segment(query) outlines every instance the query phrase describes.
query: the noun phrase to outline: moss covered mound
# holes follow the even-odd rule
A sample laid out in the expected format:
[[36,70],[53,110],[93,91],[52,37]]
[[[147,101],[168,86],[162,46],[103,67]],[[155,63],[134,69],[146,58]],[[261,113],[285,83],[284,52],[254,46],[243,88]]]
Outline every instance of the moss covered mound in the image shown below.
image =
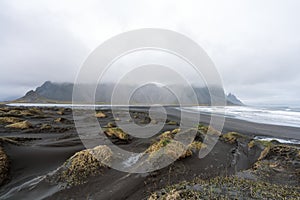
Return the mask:
[[18,118],[14,117],[0,117],[0,123],[2,123],[6,124],[4,123],[8,124],[21,122],[22,120]]
[[175,121],[170,120],[166,120],[166,124],[168,125],[179,126],[179,123]]
[[60,123],[69,124],[71,123],[68,119],[61,117],[54,119],[55,124],[56,123]]
[[222,133],[210,126],[206,126],[202,124],[200,124],[198,125],[197,134],[195,140],[198,141],[202,141],[203,143],[204,139],[205,138],[209,139],[212,138],[219,137],[221,134]]
[[121,140],[126,141],[130,140],[130,136],[121,129],[117,127],[113,127],[115,128],[105,128],[104,131],[105,134],[110,137],[116,138]]
[[171,142],[171,138],[161,138],[161,139],[153,143],[145,152],[148,153],[153,153],[158,151],[162,148],[164,147]]
[[277,144],[279,143],[275,140],[270,141],[260,140],[251,140],[248,144],[248,148],[250,149],[256,146],[258,146],[260,148],[270,147],[276,144]]
[[300,149],[297,147],[285,145],[278,145],[271,147],[267,158],[271,158],[276,157],[277,159],[277,157],[284,160],[289,161],[292,159],[293,160],[299,160],[300,158]]
[[56,174],[53,175],[52,179],[56,179],[56,181],[67,185],[68,186],[72,186],[81,184],[86,182],[89,177],[101,174],[101,169],[105,168],[110,166],[112,159],[113,154],[111,150],[108,146],[102,145],[103,146],[98,146],[92,149],[89,149],[78,152],[70,158],[57,170]]
[[251,174],[255,175],[259,180],[263,180],[268,181],[272,183],[279,183],[289,185],[300,185],[300,150],[298,147],[283,145],[275,145],[266,147],[264,151],[262,151],[261,155],[258,161],[254,165],[252,170],[249,170]]
[[49,124],[42,124],[40,128],[41,130],[45,130],[52,129],[52,126]]
[[265,148],[262,152],[259,159],[257,160],[274,160],[283,162],[288,163],[294,163],[298,161],[300,162],[300,148],[295,146],[281,145],[269,145],[265,147]]
[[3,115],[7,116],[16,117],[33,116],[39,116],[45,114],[38,108],[29,108],[24,109],[18,108],[19,109],[14,109],[10,110]]
[[0,107],[0,112],[8,112],[9,111],[9,107],[2,107],[2,104]]
[[32,128],[33,126],[30,122],[26,120],[27,121],[23,121],[21,122],[15,123],[5,126],[5,128],[10,128],[21,129],[25,129]]
[[[175,129],[172,131],[167,131],[161,134],[145,152],[146,153],[153,154],[159,151],[164,147],[171,143],[175,135],[176,134],[181,131],[179,130],[181,129]],[[179,146],[177,147],[179,148],[181,147],[180,143],[176,141],[174,141],[172,142],[177,142]],[[170,147],[171,149],[171,145],[169,145]]]
[[180,131],[180,129],[175,129],[171,131],[166,131],[159,136],[159,138],[160,140],[165,139],[170,139],[174,138],[175,134],[179,133]]
[[185,145],[180,142],[174,140],[172,141],[171,141],[166,145],[162,147],[166,147],[164,148],[160,148],[151,152],[150,153],[150,159],[157,158],[155,159],[159,158],[158,160],[164,161],[167,160],[175,160],[182,157],[183,158],[186,153],[186,149]]
[[185,154],[184,154],[179,158],[184,158],[189,157],[198,152],[199,152],[200,149],[205,148],[208,146],[199,141],[193,141],[189,146],[188,144],[188,148]]
[[1,186],[8,177],[9,169],[9,161],[7,156],[1,146],[0,148],[0,184]]
[[107,117],[103,112],[99,111],[95,114],[96,119],[97,118],[106,118]]
[[[27,110],[24,111],[27,113],[29,114],[27,115],[33,115],[31,116],[38,115],[42,115],[45,113],[39,108],[33,107],[35,108],[30,108]],[[22,112],[21,113],[22,115]]]
[[300,195],[300,188],[296,187],[280,186],[265,182],[241,179],[234,177],[219,177],[206,181],[202,180],[196,180],[192,182],[185,182],[165,188],[153,194],[147,199],[152,200],[171,200],[192,199],[298,199]]
[[64,108],[60,108],[56,113],[59,115],[65,115],[65,109]]
[[[300,148],[296,146],[283,145],[270,142],[262,142],[254,140],[250,141],[250,138],[234,132],[232,132],[219,136],[223,141],[232,144],[238,143],[242,141],[247,143],[249,148],[260,147],[256,150],[262,151],[259,160],[255,163],[251,169],[239,172],[235,175],[230,177],[218,177],[208,180],[196,180],[192,182],[185,182],[171,186],[169,186],[159,191],[152,194],[149,198],[150,200],[165,199],[235,199],[299,199],[300,193]],[[202,126],[197,128],[199,135],[207,134],[209,127]],[[199,141],[195,141],[188,147],[197,149],[201,148],[203,144]],[[164,136],[160,139],[165,139],[173,135],[169,132],[164,134]],[[190,156],[189,148],[184,156],[183,154],[182,157],[186,157]],[[157,144],[157,147],[164,146]]]
[[[150,154],[149,157],[151,158],[164,155],[165,156],[171,159],[181,159],[192,156],[196,151],[206,147],[207,146],[200,141],[195,140],[190,144],[186,146],[182,143],[178,141],[174,140],[175,135],[179,133],[181,129],[175,129],[171,131],[167,131],[161,134],[158,138],[145,152]],[[180,133],[183,134],[185,133]]]
[[240,134],[236,132],[229,132],[225,134],[222,134],[220,138],[224,141],[229,143],[232,144],[236,143],[238,139],[244,139],[248,138],[244,135]]
[[116,123],[114,122],[109,122],[108,124],[107,122],[106,128],[113,128],[117,127]]

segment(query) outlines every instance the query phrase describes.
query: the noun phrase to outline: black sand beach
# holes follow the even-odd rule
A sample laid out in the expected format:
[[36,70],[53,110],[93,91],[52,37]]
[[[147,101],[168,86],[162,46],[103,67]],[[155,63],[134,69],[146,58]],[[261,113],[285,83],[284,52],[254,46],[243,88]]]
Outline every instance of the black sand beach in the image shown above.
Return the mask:
[[[63,185],[68,178],[62,179],[57,169],[66,170],[65,162],[74,154],[85,149],[76,131],[73,120],[72,110],[68,108],[22,107],[9,107],[2,105],[0,109],[0,141],[9,162],[8,171],[2,170],[3,183],[0,189],[0,199],[148,199],[152,193],[151,199],[163,199],[168,190],[167,188],[164,193],[157,192],[153,197],[153,193],[173,184],[177,184],[183,181],[191,182],[196,179],[211,180],[216,177],[233,177],[242,179],[251,175],[250,180],[256,180],[266,181],[271,184],[290,186],[291,193],[287,193],[287,199],[296,197],[290,194],[294,191],[298,196],[300,183],[299,169],[300,162],[298,157],[291,157],[294,164],[288,165],[289,171],[285,171],[281,179],[260,179],[261,175],[254,178],[253,166],[258,162],[273,159],[274,155],[280,158],[279,154],[272,154],[268,152],[277,152],[275,146],[280,144],[274,141],[272,145],[253,141],[254,136],[269,136],[281,138],[292,138],[299,139],[300,128],[253,123],[231,118],[226,118],[223,131],[218,142],[210,153],[204,158],[200,160],[194,151],[189,155],[158,171],[142,174],[132,174],[121,172],[111,168],[101,166],[100,173],[89,175],[81,183]],[[159,134],[148,139],[128,138],[121,135],[111,135],[107,134],[113,143],[124,149],[135,151],[144,151],[151,146]],[[180,120],[180,110],[167,106],[168,122],[160,133],[175,130]],[[150,122],[147,115],[148,109],[144,107],[130,108],[135,122],[142,125]],[[101,126],[107,126],[115,121],[110,109],[101,109],[102,116],[97,117]],[[210,115],[201,115],[201,122],[204,126],[200,126],[199,134],[205,134],[205,126],[209,124]],[[266,148],[270,148],[265,157],[261,157]],[[291,145],[291,152],[293,148],[300,149],[296,145]],[[10,126],[20,122],[19,127]],[[225,134],[229,132],[236,132],[240,134]],[[196,114],[189,113],[191,118]],[[131,120],[123,123],[133,123]],[[84,175],[84,170],[79,172]],[[292,174],[293,178],[287,178]]]

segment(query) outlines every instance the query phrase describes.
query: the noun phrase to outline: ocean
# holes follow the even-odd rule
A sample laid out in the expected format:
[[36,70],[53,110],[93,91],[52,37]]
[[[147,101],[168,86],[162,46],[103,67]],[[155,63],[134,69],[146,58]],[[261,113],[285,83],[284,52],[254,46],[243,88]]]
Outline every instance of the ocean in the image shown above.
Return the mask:
[[183,107],[182,109],[186,111],[193,112],[197,112],[210,114],[223,116],[231,118],[235,118],[251,122],[266,124],[279,125],[283,126],[296,127],[300,127],[300,107],[270,107],[248,106],[236,106],[216,107],[212,107],[197,106],[193,107]]

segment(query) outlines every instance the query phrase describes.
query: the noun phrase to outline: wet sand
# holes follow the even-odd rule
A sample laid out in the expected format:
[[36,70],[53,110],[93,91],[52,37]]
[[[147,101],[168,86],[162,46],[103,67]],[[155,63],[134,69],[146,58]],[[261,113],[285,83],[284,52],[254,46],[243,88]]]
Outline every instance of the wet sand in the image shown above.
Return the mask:
[[[21,120],[27,120],[32,124],[31,128],[20,129],[6,128],[7,123],[0,123],[0,129],[1,145],[4,149],[10,161],[10,166],[9,177],[0,188],[0,195],[1,199],[146,199],[151,193],[168,185],[184,181],[190,181],[197,177],[203,179],[210,179],[217,176],[222,176],[234,174],[240,171],[249,169],[257,160],[262,150],[255,148],[250,151],[248,147],[243,146],[243,143],[236,143],[232,144],[219,140],[211,152],[204,159],[199,159],[197,155],[177,161],[169,166],[154,172],[142,174],[130,174],[112,169],[108,168],[103,170],[100,176],[89,177],[87,183],[64,189],[60,189],[54,184],[49,184],[42,180],[44,176],[52,172],[60,166],[75,153],[85,149],[78,135],[74,126],[72,113],[72,109],[56,108],[44,108],[6,107],[2,105],[0,115],[8,117],[15,117]],[[262,135],[282,138],[299,138],[300,128],[288,127],[253,123],[240,120],[227,118],[224,125],[223,134],[232,131],[241,133],[249,136],[245,144],[253,137],[258,135]],[[143,139],[133,138],[129,143],[122,143],[114,142],[122,148],[133,151],[142,151],[151,145],[152,141],[155,136],[149,139]],[[180,122],[180,111],[171,107],[167,107],[168,119],[176,122]],[[98,119],[101,126],[115,121],[109,109],[101,110],[107,117]],[[145,117],[148,109],[141,107],[130,109],[138,119]],[[200,119],[203,124],[208,124],[210,119],[210,115],[201,115]],[[165,131],[172,130],[178,127],[176,124],[171,125],[165,125],[161,133]],[[29,113],[20,113],[20,111],[27,111],[31,109]],[[190,113],[189,117],[194,118],[195,114]],[[8,113],[12,110],[19,111]],[[52,127],[45,128],[48,124]],[[55,122],[59,118],[64,119]],[[237,151],[239,155],[237,159],[236,155]]]

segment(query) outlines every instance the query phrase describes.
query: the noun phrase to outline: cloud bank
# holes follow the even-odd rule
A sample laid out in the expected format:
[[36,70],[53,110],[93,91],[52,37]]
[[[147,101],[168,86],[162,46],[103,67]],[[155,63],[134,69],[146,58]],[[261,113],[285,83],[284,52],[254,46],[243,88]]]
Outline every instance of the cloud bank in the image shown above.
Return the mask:
[[0,100],[11,99],[21,96],[27,91],[34,88],[47,80],[62,82],[72,82],[75,78],[78,70],[90,52],[105,40],[122,32],[140,28],[161,28],[173,30],[184,34],[196,41],[203,47],[215,63],[223,79],[226,92],[232,92],[241,98],[245,103],[254,104],[299,104],[300,95],[298,91],[300,84],[300,72],[299,68],[300,60],[300,27],[299,14],[300,2],[296,0],[270,0],[262,1],[256,0],[240,1],[236,0],[222,1],[201,1],[197,0],[191,1],[170,0],[162,1],[147,1],[143,0],[129,1],[98,1],[94,0],[82,1],[37,1],[5,0],[0,2],[0,96]]

